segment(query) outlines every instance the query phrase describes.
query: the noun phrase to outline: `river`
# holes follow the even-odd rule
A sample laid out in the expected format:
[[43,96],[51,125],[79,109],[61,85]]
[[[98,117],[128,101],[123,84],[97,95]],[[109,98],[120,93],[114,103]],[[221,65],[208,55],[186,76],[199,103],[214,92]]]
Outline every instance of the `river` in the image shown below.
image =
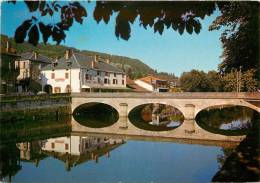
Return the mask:
[[[70,121],[73,116],[65,116],[58,119],[51,118],[47,119],[15,121],[1,125],[1,145],[1,177],[2,181],[22,183],[49,182],[101,182],[130,182],[128,183],[137,182],[161,182],[165,183],[169,182],[210,182],[212,178],[223,164],[227,156],[231,153],[235,146],[229,148],[216,145],[203,143],[193,144],[179,141],[169,140],[154,140],[153,138],[139,139],[131,139],[118,136],[110,136],[94,134],[78,134],[71,131]],[[226,108],[210,109],[201,112],[196,119],[197,123],[203,128],[215,133],[231,135],[235,135],[246,134],[253,123],[256,112],[244,107],[230,107]],[[106,118],[107,113],[98,116],[92,111],[96,117],[93,122],[93,116],[84,115],[78,118],[80,122],[88,126],[94,125],[93,128],[98,128],[106,124],[110,125],[117,116],[111,110],[110,116]],[[161,131],[163,127],[156,125],[152,125],[148,123],[151,127],[147,130],[153,130],[157,128]],[[182,118],[168,118],[171,119],[180,119],[180,125]],[[132,117],[131,119],[140,119],[140,116],[136,118]],[[101,119],[100,125],[96,123]],[[102,114],[102,109],[97,112]],[[147,122],[141,121],[146,124],[147,126]],[[91,119],[89,123],[87,119]]]

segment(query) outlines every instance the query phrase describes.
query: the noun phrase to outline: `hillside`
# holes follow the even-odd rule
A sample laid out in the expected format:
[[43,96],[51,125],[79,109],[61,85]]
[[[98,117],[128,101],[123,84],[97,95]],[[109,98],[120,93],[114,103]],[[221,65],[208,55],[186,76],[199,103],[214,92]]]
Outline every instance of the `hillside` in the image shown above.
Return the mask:
[[148,74],[153,74],[159,76],[160,76],[165,79],[170,79],[175,78],[174,74],[162,73],[158,73],[140,60],[122,56],[114,55],[86,50],[79,50],[75,48],[60,45],[56,45],[46,44],[41,43],[36,47],[26,42],[19,44],[15,43],[14,39],[13,38],[9,38],[5,35],[0,35],[1,41],[1,51],[6,45],[7,40],[9,40],[11,47],[15,48],[18,54],[21,53],[31,51],[35,51],[39,53],[47,56],[51,58],[58,58],[63,56],[65,52],[66,49],[72,49],[75,51],[83,53],[81,54],[92,55],[98,55],[103,58],[107,58],[110,59],[111,63],[117,67],[123,70],[133,79],[140,77],[145,76]]

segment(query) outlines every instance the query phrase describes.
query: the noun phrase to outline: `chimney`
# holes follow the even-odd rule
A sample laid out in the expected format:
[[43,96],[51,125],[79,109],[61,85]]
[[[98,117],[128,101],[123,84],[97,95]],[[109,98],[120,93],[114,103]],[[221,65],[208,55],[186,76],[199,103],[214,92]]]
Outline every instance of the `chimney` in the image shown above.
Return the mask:
[[6,52],[9,52],[10,46],[10,44],[8,40],[6,43]]
[[95,61],[91,61],[91,68],[95,68]]
[[67,49],[65,53],[65,59],[69,60],[68,59],[70,58],[71,54],[71,50],[69,49]]
[[52,62],[52,66],[55,67],[58,65],[58,58],[56,57]]
[[33,51],[34,56],[35,61],[38,57],[38,53],[34,51],[34,53]]
[[105,62],[108,64],[110,64],[110,60],[108,58],[104,60],[106,61]]
[[94,57],[94,61],[97,62],[98,62],[98,55],[95,55]]

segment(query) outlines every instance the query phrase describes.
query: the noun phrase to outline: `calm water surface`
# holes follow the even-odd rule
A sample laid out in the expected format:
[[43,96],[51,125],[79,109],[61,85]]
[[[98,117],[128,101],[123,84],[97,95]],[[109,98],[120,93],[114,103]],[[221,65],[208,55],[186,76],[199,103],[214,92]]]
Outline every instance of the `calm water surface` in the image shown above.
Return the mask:
[[[47,140],[47,146],[51,146],[51,142],[55,142],[53,149],[43,146],[40,148],[33,147],[39,152],[33,152],[32,148],[30,153],[35,153],[31,160],[27,150],[23,151],[21,146],[19,150],[21,168],[12,178],[12,182],[30,183],[43,182],[177,182],[181,180],[183,182],[209,182],[217,171],[220,165],[217,158],[223,156],[223,152],[221,147],[181,144],[166,142],[132,141],[127,141],[112,150],[105,150],[104,154],[101,153],[105,147],[99,147],[98,151],[93,149],[88,152],[79,152],[76,156],[66,152],[62,138],[54,138],[57,140],[51,139]],[[72,140],[72,144],[67,141],[69,145],[68,149],[73,148],[78,148],[77,136],[67,137]],[[28,157],[23,157],[23,153],[28,155]],[[92,137],[80,137],[88,139]],[[38,141],[38,145],[41,144],[42,141]],[[4,179],[8,179],[7,175]],[[27,143],[19,143],[22,144],[29,144]],[[74,149],[75,152],[79,149]]]
[[[1,174],[0,178],[4,181],[8,181],[20,183],[55,182],[93,182],[91,183],[134,182],[161,182],[165,183],[178,182],[210,182],[212,178],[222,165],[227,157],[232,151],[232,149],[227,149],[217,146],[213,146],[190,144],[185,144],[170,142],[159,142],[152,139],[147,141],[127,140],[113,137],[97,136],[90,136],[84,135],[80,136],[74,135],[70,128],[70,116],[65,119],[43,121],[41,120],[30,120],[18,121],[1,125],[1,144],[0,148],[1,156],[0,160],[1,166]],[[197,124],[203,128],[213,133],[232,135],[246,134],[250,128],[254,118],[255,112],[247,108],[231,107],[227,108],[222,108],[205,110],[198,114],[196,120]],[[85,113],[79,110],[74,114],[81,124],[95,128],[113,125],[118,115],[113,109],[110,109],[102,114],[102,110],[93,113],[96,118],[92,116],[90,112]],[[147,130],[168,130],[168,126],[152,125],[146,123],[153,117],[147,115],[147,110],[144,117],[137,113],[131,119],[144,119],[131,121],[135,125],[147,128]],[[168,119],[182,122],[181,116],[177,112],[175,117],[171,117]],[[96,111],[96,107],[91,111]],[[134,112],[140,112],[140,108],[138,110]]]

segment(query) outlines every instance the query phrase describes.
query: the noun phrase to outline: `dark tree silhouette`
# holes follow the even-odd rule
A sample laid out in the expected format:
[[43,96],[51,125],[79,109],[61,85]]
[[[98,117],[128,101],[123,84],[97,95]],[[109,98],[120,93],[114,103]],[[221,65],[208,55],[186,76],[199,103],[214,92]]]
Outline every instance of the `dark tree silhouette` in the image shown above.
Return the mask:
[[[200,20],[205,18],[206,15],[211,15],[216,8],[216,2],[191,2],[187,1],[183,2],[136,2],[128,1],[124,2],[116,1],[118,2],[108,1],[98,1],[96,4],[93,16],[98,24],[102,19],[106,23],[108,23],[112,15],[116,13],[116,18],[115,33],[116,37],[128,40],[131,34],[131,24],[133,24],[135,20],[139,18],[139,24],[146,29],[148,26],[153,28],[155,32],[162,34],[164,30],[170,28],[182,34],[186,30],[190,35],[194,32],[198,34],[201,29],[201,25]],[[60,21],[53,24],[39,21],[39,18],[33,17],[29,20],[25,20],[17,29],[15,33],[15,41],[22,44],[28,35],[28,42],[35,45],[39,42],[40,34],[45,44],[50,37],[58,44],[66,38],[66,33],[75,21],[81,24],[83,23],[83,18],[87,16],[87,12],[80,2],[60,2],[54,1],[50,2],[46,1],[23,1],[27,6],[29,11],[32,12],[38,11],[42,17],[45,16],[52,16],[59,15]],[[16,3],[15,1],[11,1],[12,3]]]

